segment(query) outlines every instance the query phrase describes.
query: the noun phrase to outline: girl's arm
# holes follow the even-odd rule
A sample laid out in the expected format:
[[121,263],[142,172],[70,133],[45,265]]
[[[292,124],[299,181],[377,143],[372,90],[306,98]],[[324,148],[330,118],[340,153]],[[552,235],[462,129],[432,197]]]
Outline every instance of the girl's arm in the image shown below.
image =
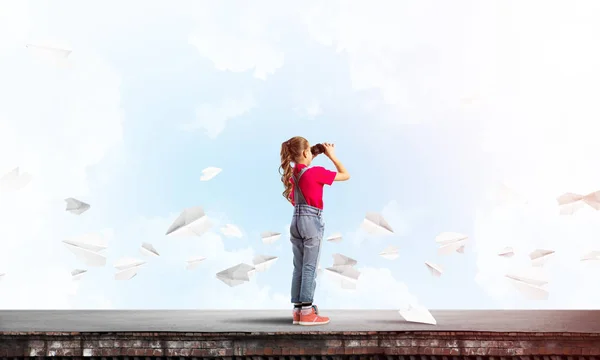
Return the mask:
[[337,173],[335,177],[334,181],[345,181],[350,179],[350,176],[346,169],[340,161],[335,155],[335,154],[330,155],[329,157],[334,164],[337,170]]

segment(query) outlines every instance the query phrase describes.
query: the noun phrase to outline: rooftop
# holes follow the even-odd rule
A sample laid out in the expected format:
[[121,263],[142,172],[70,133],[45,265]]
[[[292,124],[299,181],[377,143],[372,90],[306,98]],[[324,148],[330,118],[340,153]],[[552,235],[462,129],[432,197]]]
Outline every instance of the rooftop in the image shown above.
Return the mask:
[[315,332],[364,332],[368,331],[387,332],[432,332],[539,332],[600,333],[600,310],[431,310],[432,315],[437,319],[437,325],[420,324],[406,322],[396,310],[335,310],[319,309],[322,314],[331,318],[331,322],[327,325],[306,327],[292,324],[291,310],[4,310],[0,311],[0,332],[171,332],[254,333],[269,332],[286,333]]

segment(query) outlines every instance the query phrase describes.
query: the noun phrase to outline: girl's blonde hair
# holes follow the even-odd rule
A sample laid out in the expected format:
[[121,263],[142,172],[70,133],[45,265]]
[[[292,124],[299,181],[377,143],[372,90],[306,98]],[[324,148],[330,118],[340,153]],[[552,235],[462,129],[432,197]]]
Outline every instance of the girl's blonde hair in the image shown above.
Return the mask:
[[304,138],[299,136],[295,136],[283,143],[282,143],[280,155],[281,157],[281,164],[279,170],[284,187],[284,190],[282,194],[290,203],[292,198],[290,196],[293,186],[290,180],[293,173],[293,169],[290,162],[296,163],[301,156],[303,152],[309,148],[309,142]]

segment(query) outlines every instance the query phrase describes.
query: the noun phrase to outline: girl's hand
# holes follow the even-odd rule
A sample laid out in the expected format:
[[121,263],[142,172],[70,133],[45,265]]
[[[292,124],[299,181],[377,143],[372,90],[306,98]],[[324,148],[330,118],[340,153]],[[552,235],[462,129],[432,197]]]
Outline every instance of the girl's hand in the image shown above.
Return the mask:
[[323,143],[325,150],[324,152],[326,156],[327,156],[330,158],[334,156],[335,156],[335,149],[334,147],[335,145],[331,143]]

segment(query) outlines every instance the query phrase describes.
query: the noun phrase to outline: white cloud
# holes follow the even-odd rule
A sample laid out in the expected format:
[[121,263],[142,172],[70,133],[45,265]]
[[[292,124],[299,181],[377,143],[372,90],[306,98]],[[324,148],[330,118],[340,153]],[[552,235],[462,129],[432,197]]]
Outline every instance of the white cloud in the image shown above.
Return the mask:
[[243,116],[257,106],[254,96],[246,94],[236,99],[229,98],[224,100],[219,104],[201,104],[196,110],[196,119],[182,126],[184,130],[190,131],[202,129],[209,137],[214,139],[225,129],[227,122],[237,117]]
[[[23,42],[41,34],[53,33],[50,29],[41,27],[20,2],[1,2],[0,17],[15,18],[8,25],[0,20],[0,52],[7,50],[0,59],[0,172],[4,173],[18,166],[33,176],[32,182],[18,192],[0,194],[0,216],[3,225],[0,229],[0,263],[7,275],[0,287],[0,308],[69,308],[72,304],[73,285],[70,275],[70,255],[59,240],[72,235],[68,227],[73,219],[65,216],[63,199],[73,194],[84,195],[88,193],[86,170],[89,166],[99,163],[107,152],[121,143],[123,114],[120,105],[120,79],[110,66],[84,46],[78,46],[69,58],[71,68],[57,67],[31,56]],[[75,37],[63,41],[80,44]]]
[[[489,55],[479,68],[491,91],[486,94],[479,109],[484,136],[480,142],[487,153],[489,168],[497,174],[487,185],[490,189],[494,182],[505,181],[530,200],[529,206],[491,210],[483,206],[479,209],[474,236],[477,250],[478,283],[504,307],[551,307],[558,308],[588,306],[600,299],[600,292],[589,286],[591,278],[600,274],[596,269],[590,276],[578,260],[586,251],[595,250],[599,223],[597,211],[585,209],[571,217],[558,215],[558,207],[555,198],[565,192],[586,193],[600,189],[600,170],[595,166],[599,145],[597,138],[600,110],[595,104],[600,92],[597,86],[600,76],[597,64],[600,59],[600,51],[588,45],[594,42],[600,26],[595,20],[600,14],[600,5],[596,2],[581,1],[575,6],[560,2],[504,2],[499,9],[500,16],[480,33],[495,36],[482,51]],[[550,299],[546,302],[530,302],[515,294],[498,277],[508,265],[493,253],[506,245],[512,245],[524,255],[538,247],[557,251],[548,264],[550,275]]]
[[217,69],[223,71],[242,72],[253,69],[255,78],[264,80],[284,65],[284,55],[279,46],[282,27],[273,26],[274,21],[281,18],[286,12],[284,3],[271,0],[259,0],[247,5],[232,1],[216,3],[212,1],[203,0],[194,2],[190,13],[194,21],[194,29],[188,41],[199,50],[200,55],[211,60]]

